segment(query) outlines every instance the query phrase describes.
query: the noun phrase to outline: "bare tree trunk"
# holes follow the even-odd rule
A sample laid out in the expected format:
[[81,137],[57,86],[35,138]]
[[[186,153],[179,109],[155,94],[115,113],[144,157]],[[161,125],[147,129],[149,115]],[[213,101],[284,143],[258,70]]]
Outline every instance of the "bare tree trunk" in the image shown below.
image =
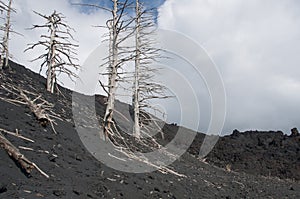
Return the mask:
[[140,128],[139,119],[140,111],[139,100],[140,102],[139,95],[139,83],[140,63],[140,19],[141,15],[139,5],[139,0],[136,0],[136,32],[135,36],[136,48],[135,67],[134,84],[134,94],[133,98],[134,118],[134,125],[133,134],[136,138],[140,138]]
[[104,116],[104,135],[106,136],[113,133],[111,130],[111,125],[113,121],[113,113],[114,109],[116,92],[117,86],[117,78],[118,52],[117,40],[118,36],[117,28],[118,22],[118,0],[113,0],[114,4],[113,13],[112,36],[112,53],[111,57],[112,55],[110,66],[111,74],[109,78],[109,93],[108,98],[105,115]]
[[[112,63],[113,47],[113,22],[111,21],[107,22],[110,24],[108,24],[109,30],[109,61],[110,65]],[[111,78],[112,77],[108,76],[108,85],[111,85]],[[110,93],[111,88],[112,87],[108,86],[108,93]],[[109,70],[111,70],[110,68]]]
[[10,26],[11,26],[10,22],[11,14],[11,8],[12,0],[9,1],[7,16],[7,20],[6,24],[7,22],[6,37],[5,53],[5,67],[9,66],[8,65],[9,55],[9,48],[8,50],[9,40]]
[[[155,63],[160,57],[159,53],[160,49],[155,47],[155,39],[153,39],[155,32],[155,24],[153,20],[153,13],[145,9],[143,5],[140,0],[136,0],[135,27],[135,65],[133,95],[134,120],[133,135],[138,138],[140,138],[142,132],[146,134],[151,131],[158,131],[162,132],[159,126],[157,125],[156,118],[150,114],[145,114],[149,109],[155,111],[162,113],[160,110],[151,105],[151,99],[161,99],[168,98],[165,93],[165,87],[159,84],[159,82],[155,82],[154,78],[156,74],[159,70],[154,67]],[[142,124],[148,124],[146,125],[142,127]]]
[[[9,0],[9,2],[7,10],[6,22],[5,27],[5,31],[3,39],[3,46],[1,59],[0,66],[1,67],[5,66],[6,67],[8,66],[9,54],[8,46],[9,44],[9,39],[10,29],[11,23],[10,25],[11,11],[12,7],[11,9],[12,0]],[[4,62],[4,58],[5,60],[5,65]]]
[[0,72],[3,68],[3,57],[1,53],[0,56]]
[[51,65],[49,62],[48,66],[47,81],[47,86],[46,84],[47,90],[48,91],[52,93],[51,84],[51,80],[52,72]]
[[47,91],[51,92],[52,94],[54,91],[54,72],[55,56],[55,44],[54,42],[56,33],[55,28],[52,22],[51,27],[50,45],[50,49],[49,54],[50,54],[48,58],[48,65],[47,82]]

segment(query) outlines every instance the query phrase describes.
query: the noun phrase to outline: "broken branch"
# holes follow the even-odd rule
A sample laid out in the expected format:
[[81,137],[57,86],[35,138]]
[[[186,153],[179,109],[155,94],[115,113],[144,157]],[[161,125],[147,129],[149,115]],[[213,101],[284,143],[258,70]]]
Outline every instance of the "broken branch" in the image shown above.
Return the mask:
[[11,142],[4,137],[2,133],[0,133],[0,143],[1,147],[5,149],[9,156],[17,162],[24,171],[29,175],[34,168],[47,178],[49,178],[49,176],[44,172],[34,163],[27,159]]

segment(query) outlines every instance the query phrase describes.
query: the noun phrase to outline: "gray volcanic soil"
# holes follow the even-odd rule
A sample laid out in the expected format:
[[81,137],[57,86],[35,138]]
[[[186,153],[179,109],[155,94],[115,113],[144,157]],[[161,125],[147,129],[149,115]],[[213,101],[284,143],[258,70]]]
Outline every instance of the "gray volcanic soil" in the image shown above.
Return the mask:
[[[290,179],[299,179],[299,139],[295,137],[290,137],[274,132],[269,132],[268,134],[248,132],[244,134],[238,133],[220,139],[217,145],[207,159],[208,163],[197,159],[197,152],[204,134],[199,134],[189,150],[190,153],[185,153],[181,158],[171,165],[176,171],[188,177],[181,177],[171,174],[163,174],[157,171],[152,173],[136,174],[121,172],[110,168],[95,159],[84,147],[76,131],[72,120],[71,99],[71,91],[61,88],[65,96],[48,94],[45,90],[45,79],[20,65],[11,63],[12,71],[5,70],[0,76],[0,84],[5,85],[10,79],[13,84],[22,88],[42,94],[45,99],[55,104],[54,111],[62,116],[63,121],[57,120],[57,136],[49,126],[45,128],[41,127],[27,107],[22,105],[16,105],[0,100],[0,128],[12,131],[18,129],[21,134],[34,140],[34,144],[3,133],[15,146],[25,146],[35,149],[35,151],[20,150],[27,158],[34,162],[50,176],[49,180],[34,170],[29,177],[25,175],[3,149],[0,149],[0,198],[126,198],[300,198],[300,181]],[[166,138],[165,143],[175,135],[177,126],[165,124],[164,130]],[[99,115],[103,114],[104,108],[103,103],[105,99],[101,96],[96,96],[96,108]],[[224,170],[226,164],[231,164],[232,169],[240,172]],[[7,97],[7,93],[0,87],[0,97]],[[277,170],[284,170],[286,174],[278,175]],[[39,150],[47,150],[49,154],[37,152]],[[288,181],[277,177],[290,178]],[[273,139],[276,144],[269,144],[273,143],[269,138]],[[57,158],[53,158],[52,154],[56,154]],[[262,144],[257,143],[260,138]],[[270,176],[264,177],[260,175]]]

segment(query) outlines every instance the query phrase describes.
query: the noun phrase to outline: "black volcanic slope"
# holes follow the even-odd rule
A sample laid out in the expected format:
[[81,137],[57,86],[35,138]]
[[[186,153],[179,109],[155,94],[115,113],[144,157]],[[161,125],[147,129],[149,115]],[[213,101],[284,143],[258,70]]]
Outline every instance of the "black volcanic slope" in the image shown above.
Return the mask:
[[299,181],[300,179],[300,134],[288,136],[281,131],[275,132],[274,131],[264,132],[250,131],[241,133],[235,130],[232,135],[223,137],[218,143],[214,150],[208,155],[208,161],[222,167],[230,165],[233,170],[238,171],[244,171],[248,173],[269,176],[276,176],[282,178],[287,178]]
[[[5,136],[16,146],[23,146],[32,148],[36,151],[19,150],[42,169],[51,176],[47,179],[34,170],[30,176],[25,176],[3,149],[0,149],[0,198],[119,198],[265,198],[300,198],[300,181],[290,179],[299,179],[299,136],[290,137],[274,132],[264,133],[252,132],[242,133],[236,132],[232,135],[221,138],[214,150],[207,158],[208,163],[198,160],[194,154],[196,155],[204,135],[199,134],[190,149],[190,153],[185,154],[171,166],[178,172],[187,176],[186,178],[173,175],[156,172],[141,174],[124,173],[110,168],[97,161],[84,147],[74,127],[71,108],[71,91],[60,88],[65,97],[50,94],[44,91],[45,79],[19,65],[11,63],[12,71],[6,70],[0,74],[0,84],[4,85],[9,81],[16,86],[41,94],[50,102],[55,103],[54,111],[62,116],[63,121],[56,120],[58,124],[56,128],[58,135],[54,134],[50,127],[44,128],[40,126],[28,108],[21,105],[16,105],[0,100],[0,128],[12,131],[18,129],[21,134],[34,140],[36,143],[30,143],[9,135]],[[177,126],[171,125],[165,125],[164,129],[166,136],[166,142],[174,136]],[[96,96],[96,105],[98,113],[103,114],[104,109],[102,96]],[[0,97],[6,97],[6,92],[0,88]],[[223,169],[229,164],[234,171]],[[38,152],[38,150],[48,151],[49,154]],[[288,181],[277,177],[290,178]],[[56,159],[51,154],[57,154]]]

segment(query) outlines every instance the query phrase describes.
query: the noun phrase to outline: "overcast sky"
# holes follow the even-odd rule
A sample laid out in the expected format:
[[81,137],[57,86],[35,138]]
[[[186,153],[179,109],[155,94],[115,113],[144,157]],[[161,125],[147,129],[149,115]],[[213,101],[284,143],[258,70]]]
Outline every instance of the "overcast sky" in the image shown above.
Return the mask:
[[[233,0],[168,0],[160,1],[150,1],[160,6],[158,10],[158,27],[177,31],[191,38],[205,49],[216,65],[223,79],[227,95],[227,115],[223,133],[228,133],[235,129],[243,130],[252,129],[267,130],[272,129],[285,131],[287,134],[292,127],[300,127],[300,55],[300,2],[296,0],[253,0],[249,1]],[[25,30],[34,24],[41,23],[42,19],[32,13],[32,9],[49,15],[54,9],[65,14],[70,25],[76,29],[75,37],[79,42],[79,57],[81,65],[90,53],[99,45],[105,30],[92,27],[92,25],[103,25],[110,14],[100,10],[91,12],[86,12],[79,8],[70,5],[70,1],[64,0],[15,0],[14,5],[18,13],[13,15],[14,29],[25,36],[13,36],[11,42],[11,51],[16,61],[37,72],[40,63],[27,62],[38,54],[35,52],[22,53],[28,43],[36,41],[40,32]],[[66,85],[72,86],[67,80]],[[81,0],[71,0],[76,3]]]

